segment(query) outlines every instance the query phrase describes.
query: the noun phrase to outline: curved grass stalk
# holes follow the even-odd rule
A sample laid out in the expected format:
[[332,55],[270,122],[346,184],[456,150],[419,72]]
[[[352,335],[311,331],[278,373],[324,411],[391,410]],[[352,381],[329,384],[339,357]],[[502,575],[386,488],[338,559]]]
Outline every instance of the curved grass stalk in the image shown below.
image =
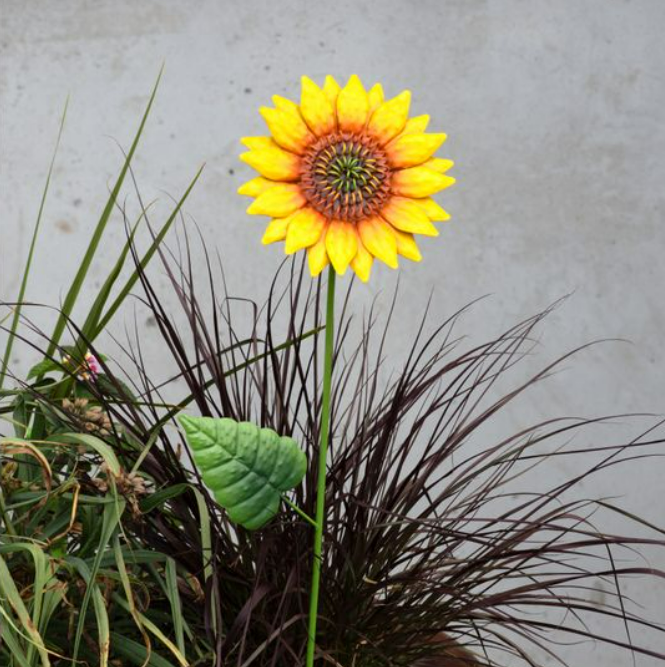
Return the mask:
[[59,129],[41,200],[23,275],[16,303],[13,312],[12,320],[0,371],[0,390],[3,385],[6,376],[21,312],[21,305],[24,299],[33,258],[46,200],[59,147],[64,128],[67,113],[69,98],[67,98],[60,121]]

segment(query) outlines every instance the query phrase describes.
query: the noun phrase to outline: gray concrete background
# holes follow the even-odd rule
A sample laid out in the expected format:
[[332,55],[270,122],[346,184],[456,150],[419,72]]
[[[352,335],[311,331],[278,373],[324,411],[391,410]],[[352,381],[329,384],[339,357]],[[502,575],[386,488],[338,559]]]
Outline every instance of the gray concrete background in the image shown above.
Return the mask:
[[[205,234],[209,246],[220,248],[232,292],[260,298],[281,258],[279,250],[259,246],[264,222],[244,215],[247,202],[234,192],[251,174],[237,159],[239,137],[264,131],[257,110],[274,92],[297,98],[300,73],[321,81],[328,72],[342,79],[355,72],[368,84],[381,80],[389,96],[409,87],[413,92],[413,113],[431,113],[433,129],[450,135],[442,153],[456,161],[457,184],[440,199],[454,217],[438,239],[422,241],[424,262],[400,270],[401,296],[390,349],[397,354],[407,341],[432,289],[434,321],[481,295],[492,294],[461,326],[475,338],[493,334],[573,291],[544,327],[538,362],[594,338],[619,337],[632,341],[594,347],[497,423],[497,429],[515,429],[543,416],[627,412],[663,412],[665,196],[665,2],[661,0],[466,0],[349,2],[141,0],[49,1],[0,0],[0,298],[15,296],[61,109],[68,92],[71,104],[28,297],[57,304],[101,210],[106,189],[122,158],[111,137],[127,147],[161,62],[166,61],[165,76],[135,166],[146,199],[161,197],[156,212],[165,214],[169,195],[179,195],[202,162],[208,166],[186,209]],[[581,490],[587,495],[620,495],[625,506],[653,521],[665,522],[662,461],[643,461]],[[561,650],[575,664],[629,665],[629,657],[590,644]],[[635,580],[627,587],[655,619],[665,620],[665,588]],[[358,310],[378,294],[386,307],[397,275],[377,266],[370,285],[357,291]],[[124,231],[117,218],[109,230],[107,248],[93,275],[99,278],[112,261]],[[17,350],[16,368],[26,368],[33,360],[25,350]],[[549,484],[571,468],[552,463]],[[146,351],[155,363],[161,353],[156,345]],[[664,568],[662,553],[652,565]],[[657,662],[638,658],[639,666]]]

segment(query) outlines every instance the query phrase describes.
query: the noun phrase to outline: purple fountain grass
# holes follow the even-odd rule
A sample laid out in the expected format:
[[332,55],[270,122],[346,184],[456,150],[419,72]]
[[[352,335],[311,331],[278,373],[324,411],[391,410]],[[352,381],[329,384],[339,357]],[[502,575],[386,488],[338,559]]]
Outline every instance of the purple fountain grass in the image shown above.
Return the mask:
[[[318,643],[318,658],[342,667],[490,665],[543,665],[545,658],[563,663],[561,642],[588,640],[665,661],[652,638],[662,637],[665,627],[646,617],[624,589],[631,577],[662,579],[665,573],[637,557],[646,549],[663,557],[664,531],[608,500],[583,498],[581,483],[636,460],[662,454],[665,441],[659,422],[634,415],[636,437],[621,443],[610,442],[612,430],[597,431],[614,417],[550,418],[502,438],[491,427],[506,410],[520,411],[519,400],[584,347],[556,359],[522,380],[517,372],[551,308],[521,322],[491,340],[474,346],[457,337],[465,308],[431,330],[426,312],[404,359],[387,359],[386,342],[396,303],[382,320],[372,308],[364,319],[351,316],[348,291],[342,300],[334,362],[331,438]],[[201,617],[218,665],[304,665],[311,554],[311,526],[287,508],[258,533],[233,526],[204,487],[173,419],[182,409],[250,421],[297,439],[308,455],[309,469],[303,484],[289,498],[311,516],[314,512],[319,415],[321,407],[320,368],[323,295],[320,284],[307,278],[302,263],[288,261],[276,276],[264,306],[220,293],[212,261],[206,253],[208,280],[204,286],[195,280],[188,240],[181,255],[159,251],[182,312],[176,314],[145,272],[141,271],[142,301],[155,319],[164,356],[179,372],[160,379],[144,360],[145,332],[134,331],[123,374],[103,360],[100,378],[87,389],[109,416],[115,430],[107,437],[129,469],[137,459],[154,492],[141,502],[141,513],[123,526],[144,547],[172,556],[195,583],[183,597],[187,614]],[[574,472],[545,486],[539,470],[561,460],[575,461]],[[611,514],[619,514],[629,527],[623,536],[601,529]],[[180,388],[187,394],[175,403],[164,396]],[[250,316],[238,317],[237,305],[249,306]],[[604,602],[592,598],[599,585],[605,592]],[[209,520],[209,546],[201,527]]]

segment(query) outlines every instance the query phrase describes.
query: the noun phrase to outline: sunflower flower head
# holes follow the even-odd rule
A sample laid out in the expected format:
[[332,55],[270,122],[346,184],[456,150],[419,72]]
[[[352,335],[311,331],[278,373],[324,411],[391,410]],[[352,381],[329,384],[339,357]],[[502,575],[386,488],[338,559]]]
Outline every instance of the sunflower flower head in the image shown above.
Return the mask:
[[330,263],[339,275],[350,267],[362,281],[367,281],[375,258],[396,269],[399,255],[416,262],[422,259],[413,235],[438,236],[439,232],[433,223],[448,220],[450,216],[430,197],[456,182],[446,173],[454,163],[433,156],[447,137],[441,133],[426,133],[429,117],[425,115],[409,118],[410,92],[406,91],[387,101],[378,83],[368,91],[354,74],[343,89],[330,75],[322,88],[307,77],[303,77],[300,105],[276,95],[273,108],[264,107],[260,110],[271,136],[245,137],[241,141],[249,150],[239,157],[261,174],[239,188],[239,193],[255,198],[247,213],[272,217],[263,237],[264,245],[284,240],[286,255],[306,248],[311,275],[316,276]]

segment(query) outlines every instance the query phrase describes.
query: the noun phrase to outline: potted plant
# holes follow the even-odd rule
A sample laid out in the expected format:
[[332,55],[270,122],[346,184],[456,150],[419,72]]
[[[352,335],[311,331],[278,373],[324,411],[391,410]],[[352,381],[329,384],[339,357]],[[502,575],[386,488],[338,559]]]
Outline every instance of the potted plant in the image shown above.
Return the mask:
[[[365,282],[375,258],[395,268],[399,258],[420,260],[414,234],[438,235],[436,223],[449,217],[429,196],[454,182],[446,174],[452,163],[433,156],[446,135],[425,133],[428,117],[408,118],[408,92],[385,101],[380,85],[367,90],[356,76],[341,88],[330,76],[321,88],[304,77],[300,105],[276,96],[274,109],[262,109],[272,137],[249,138],[243,159],[261,173],[239,191],[254,198],[249,213],[272,216],[263,243],[284,241],[288,255],[262,304],[228,293],[214,269],[207,243],[194,244],[188,234],[184,256],[169,252],[161,242],[183,203],[154,235],[148,256],[138,253],[131,224],[121,259],[134,262],[130,282],[118,289],[114,272],[81,326],[74,325],[73,306],[86,274],[79,271],[54,331],[36,345],[44,359],[3,395],[14,433],[3,438],[2,512],[6,527],[1,546],[3,656],[10,665],[64,664],[71,659],[106,665],[334,665],[344,667],[498,665],[541,665],[565,639],[599,641],[633,653],[665,658],[650,641],[635,640],[635,629],[664,630],[637,610],[622,586],[629,577],[663,577],[659,568],[624,558],[641,549],[663,549],[662,530],[611,501],[584,498],[579,483],[663,448],[657,425],[636,426],[637,437],[617,445],[600,427],[612,418],[552,418],[503,436],[492,431],[495,421],[574,353],[549,361],[525,380],[515,373],[550,308],[481,343],[466,343],[459,335],[465,308],[442,323],[430,323],[426,312],[414,326],[411,346],[398,359],[387,355],[391,319],[399,313],[395,299],[387,315],[355,313],[353,280],[336,293],[336,276],[350,269]],[[105,358],[97,339],[130,291],[136,292],[157,328],[129,334],[123,364]],[[564,459],[576,462],[573,474],[544,482],[538,471]],[[630,521],[625,536],[603,532],[602,517],[614,512]],[[154,255],[169,278],[171,294],[156,285],[147,264]],[[158,369],[145,363],[141,348],[158,344],[163,351]],[[121,181],[101,216],[107,221],[117,200]],[[9,339],[31,340],[15,322]],[[208,277],[202,284],[193,267],[204,263]],[[602,585],[605,599],[592,601],[589,592]],[[150,223],[150,210],[142,206],[138,219]],[[62,344],[63,332],[71,332],[73,345]]]

